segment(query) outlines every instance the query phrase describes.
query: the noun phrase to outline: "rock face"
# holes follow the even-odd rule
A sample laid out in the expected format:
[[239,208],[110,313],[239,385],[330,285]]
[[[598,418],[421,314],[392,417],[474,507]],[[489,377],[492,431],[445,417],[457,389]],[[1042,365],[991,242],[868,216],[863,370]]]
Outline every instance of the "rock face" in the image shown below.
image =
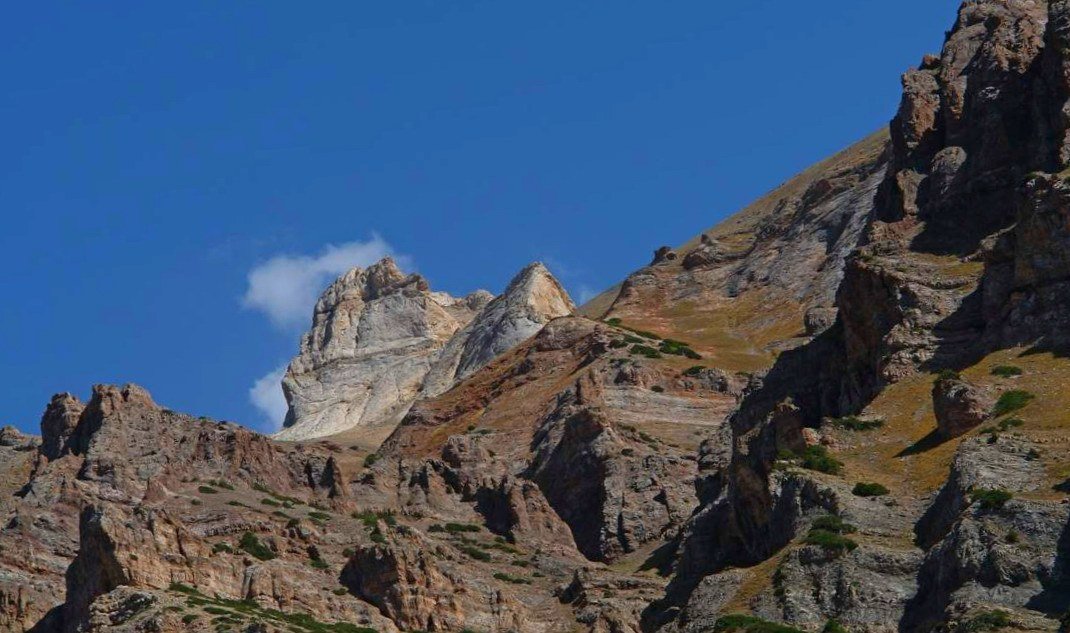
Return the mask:
[[936,380],[933,385],[933,407],[939,432],[946,439],[957,437],[982,423],[989,418],[995,401],[992,397],[972,384],[957,378],[948,377]]
[[395,425],[418,398],[438,394],[539,330],[550,319],[570,313],[575,308],[564,290],[541,263],[528,266],[513,281],[503,295],[495,299],[483,290],[459,300],[431,289],[420,275],[404,275],[389,257],[364,270],[357,268],[343,275],[326,290],[315,307],[312,329],[303,337],[300,354],[291,362],[282,385],[290,408],[279,439],[298,440],[332,435],[362,426]]
[[432,396],[440,394],[536,333],[552,319],[570,314],[576,309],[568,294],[542,263],[537,262],[528,266],[517,275],[502,294],[489,302],[472,320],[468,325],[451,338],[432,367],[425,382],[423,395]]

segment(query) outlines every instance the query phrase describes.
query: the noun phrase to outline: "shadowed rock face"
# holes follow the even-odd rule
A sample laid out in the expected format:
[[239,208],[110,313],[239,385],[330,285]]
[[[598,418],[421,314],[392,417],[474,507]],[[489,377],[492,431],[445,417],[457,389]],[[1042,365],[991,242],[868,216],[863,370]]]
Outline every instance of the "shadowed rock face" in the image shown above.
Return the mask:
[[499,298],[481,290],[459,300],[440,292],[431,292],[426,281],[418,275],[404,275],[389,257],[365,270],[355,269],[342,276],[327,289],[316,305],[311,331],[302,339],[301,352],[289,366],[282,385],[290,407],[280,439],[296,440],[327,436],[365,426],[396,424],[417,399],[441,393],[515,345],[536,333],[550,319],[570,313],[574,307],[566,292],[542,264],[533,264],[523,270]]

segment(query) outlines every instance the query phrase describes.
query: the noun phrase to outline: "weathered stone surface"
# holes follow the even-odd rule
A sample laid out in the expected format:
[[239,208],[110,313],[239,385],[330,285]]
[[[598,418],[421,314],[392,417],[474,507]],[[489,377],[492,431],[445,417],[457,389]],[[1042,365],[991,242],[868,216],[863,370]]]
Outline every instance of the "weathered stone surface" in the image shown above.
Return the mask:
[[954,438],[981,424],[990,417],[995,400],[989,393],[966,381],[956,378],[940,378],[934,382],[932,391],[933,405],[939,432],[946,439]]
[[364,426],[396,424],[418,398],[437,395],[539,330],[548,320],[571,313],[574,307],[566,292],[541,263],[525,267],[498,299],[481,290],[459,300],[439,292],[431,292],[426,281],[418,275],[404,275],[389,257],[365,270],[353,269],[331,285],[316,304],[312,328],[302,341],[301,353],[292,361],[282,385],[291,409],[278,439],[296,440],[327,436]]

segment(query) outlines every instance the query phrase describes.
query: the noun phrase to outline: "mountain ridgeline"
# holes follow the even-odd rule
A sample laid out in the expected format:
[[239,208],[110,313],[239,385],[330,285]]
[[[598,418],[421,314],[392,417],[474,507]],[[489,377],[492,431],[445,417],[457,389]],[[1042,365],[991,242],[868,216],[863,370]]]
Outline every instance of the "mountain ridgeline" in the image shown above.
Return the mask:
[[683,246],[658,248],[651,263],[579,309],[542,265],[531,264],[496,298],[485,292],[452,298],[386,260],[345,274],[326,290],[283,384],[290,408],[286,427],[276,437],[162,408],[140,387],[98,385],[87,403],[60,393],[46,407],[38,437],[0,430],[0,629],[44,633],[151,631],[341,633],[420,631],[663,633],[1070,631],[1070,163],[1070,1],[972,0],[963,4],[941,50],[904,75],[901,107],[888,127],[800,174]]

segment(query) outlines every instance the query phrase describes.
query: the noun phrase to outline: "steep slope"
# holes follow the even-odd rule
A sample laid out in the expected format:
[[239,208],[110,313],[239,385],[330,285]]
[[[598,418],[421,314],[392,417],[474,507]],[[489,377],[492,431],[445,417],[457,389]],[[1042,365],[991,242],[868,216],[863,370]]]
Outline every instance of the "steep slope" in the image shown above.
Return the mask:
[[297,440],[324,437],[357,429],[361,435],[379,439],[393,428],[416,399],[439,394],[505,351],[537,332],[549,319],[571,313],[574,307],[566,292],[541,263],[532,264],[519,273],[502,296],[495,298],[481,290],[461,299],[430,291],[427,282],[418,275],[404,275],[389,257],[365,270],[355,269],[342,276],[326,290],[315,308],[312,329],[302,340],[301,351],[288,367],[283,386],[290,407],[280,439]]
[[1065,563],[1065,433],[1070,430],[1052,408],[1064,403],[1070,367],[1061,357],[1068,300],[1063,252],[1066,221],[1066,47],[1067,3],[1012,1],[965,2],[939,56],[927,56],[919,68],[904,75],[904,99],[892,126],[892,152],[863,245],[848,258],[836,300],[837,324],[801,348],[781,355],[758,388],[747,395],[733,418],[733,457],[728,467],[705,470],[703,505],[683,530],[676,572],[666,596],[645,613],[646,629],[709,630],[726,612],[743,611],[813,630],[834,619],[849,630],[882,631],[987,630],[1057,630],[1070,601]]
[[873,210],[873,201],[887,164],[888,134],[883,130],[798,175],[746,208],[677,249],[659,248],[652,263],[583,307],[580,312],[593,318],[618,318],[631,326],[681,338],[709,357],[712,364],[727,371],[755,371],[768,367],[780,351],[793,347],[832,322],[836,316],[832,307],[847,255],[857,246]]

